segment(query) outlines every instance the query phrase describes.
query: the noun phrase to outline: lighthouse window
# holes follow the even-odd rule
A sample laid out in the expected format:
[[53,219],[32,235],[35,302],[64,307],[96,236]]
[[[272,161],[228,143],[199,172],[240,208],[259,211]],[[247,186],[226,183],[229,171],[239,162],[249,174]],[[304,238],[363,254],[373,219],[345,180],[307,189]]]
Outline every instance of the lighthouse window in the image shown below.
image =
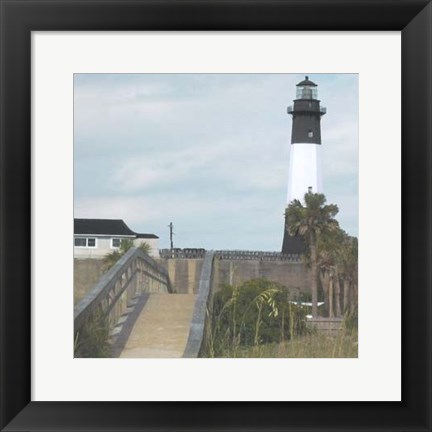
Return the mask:
[[311,138],[313,137],[313,132],[314,131],[310,130],[308,132],[308,137]]

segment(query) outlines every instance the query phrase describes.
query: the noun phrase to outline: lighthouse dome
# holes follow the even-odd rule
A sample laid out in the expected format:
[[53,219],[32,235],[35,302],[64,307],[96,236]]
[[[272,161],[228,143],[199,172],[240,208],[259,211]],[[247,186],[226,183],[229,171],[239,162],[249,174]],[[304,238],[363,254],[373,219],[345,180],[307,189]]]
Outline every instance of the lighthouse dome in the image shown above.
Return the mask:
[[305,76],[305,80],[302,81],[296,85],[297,87],[302,86],[318,87],[317,86],[317,84],[313,83],[315,82],[310,81],[308,76]]

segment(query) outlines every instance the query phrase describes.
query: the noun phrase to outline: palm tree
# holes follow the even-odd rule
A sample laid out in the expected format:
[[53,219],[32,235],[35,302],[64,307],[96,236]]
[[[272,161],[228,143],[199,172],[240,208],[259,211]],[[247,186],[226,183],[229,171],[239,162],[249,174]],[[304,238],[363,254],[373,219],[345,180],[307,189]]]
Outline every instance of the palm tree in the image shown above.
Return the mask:
[[343,282],[343,309],[344,313],[348,313],[350,309],[350,297],[351,299],[351,309],[354,309],[354,305],[356,304],[356,299],[355,292],[357,285],[358,263],[358,241],[356,237],[351,237],[347,235],[345,239],[341,253],[341,271]]
[[304,197],[305,206],[298,200],[293,200],[286,210],[287,229],[289,234],[295,236],[301,236],[304,240],[309,249],[311,264],[311,270],[312,280],[311,284],[312,298],[312,315],[314,318],[318,316],[317,303],[318,286],[317,243],[318,237],[323,233],[337,229],[339,227],[338,222],[333,218],[338,212],[338,206],[333,204],[326,205],[326,198],[324,194],[308,192]]
[[140,249],[145,253],[148,255],[150,255],[152,249],[150,244],[146,242],[141,242],[138,247]]
[[317,240],[317,263],[321,284],[324,294],[324,300],[329,318],[334,316],[334,288],[335,266],[335,237],[332,230],[331,232],[322,233]]
[[133,247],[133,241],[129,239],[122,239],[120,244],[120,248],[119,249],[105,255],[103,259],[103,261],[102,272],[104,273],[108,271],[129,249]]
[[335,297],[335,316],[339,318],[342,314],[341,301],[341,280],[344,281],[345,279],[345,269],[347,252],[349,247],[349,237],[347,233],[342,229],[334,230],[334,236],[333,240],[334,246],[334,269]]
[[[333,230],[322,232],[317,238],[317,264],[319,277],[324,295],[325,308],[330,318],[334,316],[335,295],[334,295],[337,290],[336,281],[336,272],[337,268],[336,263],[336,251],[338,247],[338,234],[341,229],[337,228]],[[310,262],[310,256],[309,258],[309,264]],[[336,306],[336,312],[337,310],[337,304]]]
[[[330,232],[325,233],[320,236],[317,243],[318,265],[320,272],[321,282],[326,298],[326,303],[328,306],[329,316],[339,316],[349,311],[350,304],[350,296],[354,301],[355,298],[352,292],[357,280],[357,238],[349,236],[343,229],[337,229]],[[341,306],[342,296],[344,301]]]

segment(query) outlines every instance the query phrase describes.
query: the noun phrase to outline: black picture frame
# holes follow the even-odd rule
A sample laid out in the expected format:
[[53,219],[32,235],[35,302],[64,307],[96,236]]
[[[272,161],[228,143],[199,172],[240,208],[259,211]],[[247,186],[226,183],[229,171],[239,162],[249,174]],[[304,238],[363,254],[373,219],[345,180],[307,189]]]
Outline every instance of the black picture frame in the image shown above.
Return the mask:
[[[1,26],[1,113],[0,198],[1,322],[0,429],[6,431],[140,431],[334,431],[338,430],[367,431],[431,431],[431,425],[431,231],[431,78],[432,6],[428,0],[234,0],[230,1],[164,0],[0,0]],[[113,402],[31,402],[31,247],[31,32],[38,30],[54,31],[161,30],[304,30],[353,30],[402,31],[402,262],[385,271],[402,271],[402,345],[403,351],[402,402],[321,402],[261,403],[232,402],[202,403],[197,389],[197,402],[149,402],[145,403]],[[227,401],[230,394],[227,382]]]

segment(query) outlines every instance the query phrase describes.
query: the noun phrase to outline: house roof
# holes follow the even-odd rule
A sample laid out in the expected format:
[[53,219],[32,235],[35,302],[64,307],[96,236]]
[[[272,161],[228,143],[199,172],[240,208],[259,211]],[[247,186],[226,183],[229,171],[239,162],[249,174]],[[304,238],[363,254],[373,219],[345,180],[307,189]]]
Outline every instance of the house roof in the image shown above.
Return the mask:
[[157,238],[159,237],[153,234],[137,233],[131,230],[122,219],[76,219],[74,221],[74,234],[91,235],[103,235],[126,236],[133,236],[137,238]]

